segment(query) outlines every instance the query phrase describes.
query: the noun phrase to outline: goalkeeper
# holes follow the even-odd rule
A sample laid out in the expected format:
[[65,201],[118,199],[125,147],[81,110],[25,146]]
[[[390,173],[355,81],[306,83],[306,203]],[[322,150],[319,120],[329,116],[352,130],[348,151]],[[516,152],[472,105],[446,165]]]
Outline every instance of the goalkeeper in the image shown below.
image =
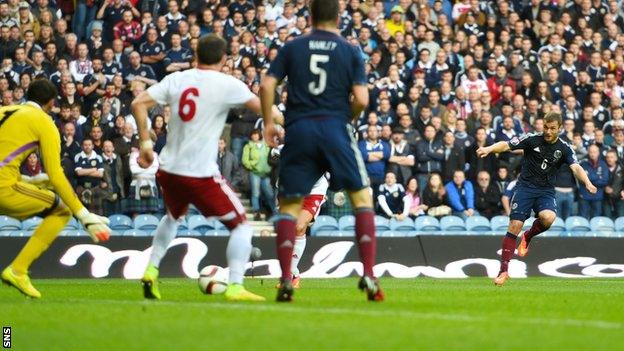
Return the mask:
[[[107,218],[98,216],[89,212],[78,199],[63,172],[60,157],[61,151],[59,133],[48,113],[54,104],[57,93],[55,86],[47,79],[37,79],[30,85],[27,95],[28,102],[22,105],[9,106],[0,108],[0,214],[23,220],[33,216],[41,216],[43,220],[24,247],[10,265],[2,271],[1,276],[3,282],[13,286],[26,295],[33,298],[38,298],[42,296],[31,284],[28,272],[30,266],[50,245],[65,226],[73,214],[81,223],[95,242],[108,240],[110,233]],[[49,179],[49,186],[54,192],[21,180],[19,168],[28,155],[38,148],[43,162],[46,166]]]

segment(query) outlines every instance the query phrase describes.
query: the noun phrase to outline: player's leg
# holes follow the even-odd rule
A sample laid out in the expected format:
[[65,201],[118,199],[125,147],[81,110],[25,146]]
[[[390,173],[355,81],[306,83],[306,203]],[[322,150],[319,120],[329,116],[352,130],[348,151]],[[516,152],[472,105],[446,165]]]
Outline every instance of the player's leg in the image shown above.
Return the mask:
[[251,242],[253,233],[252,229],[247,223],[244,207],[225,179],[220,176],[216,176],[212,178],[199,180],[195,190],[190,198],[192,202],[205,217],[218,216],[220,221],[230,230],[230,236],[226,250],[226,254],[229,270],[229,283],[225,295],[227,301],[265,301],[264,297],[256,295],[246,290],[243,285],[246,266],[249,261],[252,246]]
[[329,164],[331,176],[330,185],[331,190],[347,189],[352,204],[354,209],[356,242],[363,267],[363,276],[359,284],[359,289],[366,290],[369,301],[382,301],[384,297],[383,291],[374,275],[373,269],[376,258],[376,239],[373,202],[370,192],[368,177],[361,154],[358,149],[353,132],[353,127],[349,124],[331,126],[331,130],[326,130],[327,138],[324,145],[329,148],[325,154]]
[[0,213],[20,219],[24,219],[37,215],[44,218],[26,244],[13,261],[1,274],[3,281],[15,287],[27,296],[37,298],[41,295],[32,285],[28,276],[28,270],[30,266],[51,244],[68,222],[71,216],[71,212],[60,200],[57,195],[48,190],[40,189],[33,185],[19,182],[10,188],[6,188],[0,191]]
[[280,206],[279,213],[274,222],[277,235],[277,254],[281,270],[281,275],[278,287],[278,291],[277,302],[286,302],[291,301],[293,292],[292,280],[293,276],[291,269],[294,249],[296,241],[297,227],[297,219],[302,211],[301,210],[303,199],[302,197],[284,197],[280,196],[279,201]]
[[147,268],[141,281],[143,288],[145,298],[152,299],[160,299],[161,295],[158,286],[159,266],[162,259],[165,255],[170,244],[176,236],[178,228],[182,218],[188,209],[187,186],[182,180],[176,180],[176,176],[160,171],[157,175],[158,181],[162,188],[164,201],[167,211],[161,220],[155,231],[152,243],[152,250]]
[[528,254],[529,245],[532,238],[548,230],[557,217],[557,209],[556,196],[554,192],[544,192],[535,202],[534,210],[538,215],[530,229],[524,232],[521,238],[521,241],[518,247],[518,256],[523,257]]

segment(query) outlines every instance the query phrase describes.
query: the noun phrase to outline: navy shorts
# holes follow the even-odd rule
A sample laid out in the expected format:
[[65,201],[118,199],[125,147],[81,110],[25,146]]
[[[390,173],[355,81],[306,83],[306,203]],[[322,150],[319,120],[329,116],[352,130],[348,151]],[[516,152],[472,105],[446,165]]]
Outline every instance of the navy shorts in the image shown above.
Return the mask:
[[353,133],[354,129],[349,123],[332,118],[319,117],[302,119],[288,125],[286,129],[285,144],[281,154],[279,176],[279,196],[286,198],[296,198],[303,197],[309,194],[313,186],[325,172],[330,172],[330,190],[337,191],[343,189],[356,191],[369,186],[368,177],[362,156],[359,150]]
[[510,219],[524,221],[531,216],[531,209],[537,214],[544,210],[550,210],[556,213],[557,209],[554,189],[532,187],[524,184],[517,184],[513,190],[513,195],[511,199],[511,210]]

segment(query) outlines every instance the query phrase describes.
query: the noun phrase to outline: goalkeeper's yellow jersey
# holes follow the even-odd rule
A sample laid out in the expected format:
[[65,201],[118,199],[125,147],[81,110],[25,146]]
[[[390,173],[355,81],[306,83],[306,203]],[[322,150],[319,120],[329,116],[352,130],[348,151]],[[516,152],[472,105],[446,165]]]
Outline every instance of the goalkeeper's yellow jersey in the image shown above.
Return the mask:
[[49,115],[44,112],[38,104],[31,102],[21,105],[9,106],[0,108],[0,188],[12,186],[21,180],[20,166],[30,153],[38,148],[51,184],[58,195],[74,214],[78,213],[84,207],[78,199],[64,174],[60,161],[61,145],[59,132]]

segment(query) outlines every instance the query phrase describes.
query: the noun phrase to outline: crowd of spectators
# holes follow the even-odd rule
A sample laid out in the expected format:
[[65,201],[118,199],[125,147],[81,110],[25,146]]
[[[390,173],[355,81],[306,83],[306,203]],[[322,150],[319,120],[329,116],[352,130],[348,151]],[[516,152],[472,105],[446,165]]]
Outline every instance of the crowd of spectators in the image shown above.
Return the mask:
[[[371,104],[357,122],[358,142],[373,188],[379,214],[399,219],[421,215],[491,216],[509,213],[513,185],[523,156],[510,153],[478,159],[475,150],[481,146],[542,130],[544,114],[553,111],[563,114],[564,122],[561,138],[570,144],[599,191],[592,195],[577,185],[566,166],[557,175],[556,193],[559,216],[624,216],[623,184],[624,150],[624,13],[622,0],[512,0],[508,1],[432,0],[340,0],[339,28],[343,37],[359,49],[366,66]],[[257,94],[259,82],[279,50],[288,41],[311,30],[307,0],[47,0],[0,0],[0,56],[2,63],[0,90],[2,106],[24,103],[24,93],[34,78],[45,77],[55,83],[60,94],[52,114],[61,134],[63,167],[82,200],[98,213],[161,213],[162,203],[154,175],[158,165],[143,169],[137,165],[136,123],[129,109],[132,98],[170,73],[194,67],[193,51],[201,34],[216,33],[229,42],[228,58],[222,72],[238,77]],[[240,192],[250,192],[254,215],[274,213],[279,149],[271,150],[261,140],[262,119],[249,110],[234,110],[229,114],[227,131],[219,145],[219,162],[223,174]],[[150,113],[157,154],[165,143],[172,106],[157,106]],[[349,200],[343,192],[330,192],[323,211],[336,217],[350,212]],[[45,170],[34,153],[21,168],[26,180],[39,183]],[[289,91],[282,85],[276,103],[282,111]]]

